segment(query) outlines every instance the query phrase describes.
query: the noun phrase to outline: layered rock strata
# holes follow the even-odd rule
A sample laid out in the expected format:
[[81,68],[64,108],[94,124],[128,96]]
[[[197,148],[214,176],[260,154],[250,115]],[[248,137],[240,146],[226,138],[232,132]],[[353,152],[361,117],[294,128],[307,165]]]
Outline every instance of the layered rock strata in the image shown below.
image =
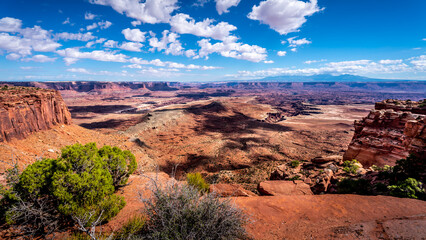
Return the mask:
[[3,87],[0,91],[0,142],[9,141],[12,139],[20,139],[24,138],[33,132],[50,129],[55,125],[72,123],[71,115],[59,92],[60,91],[41,89],[17,87]]
[[426,145],[426,132],[425,127],[426,109],[425,102],[400,101],[394,100],[386,100],[375,104],[375,108],[368,115],[360,121],[354,121],[355,131],[354,136],[344,156],[344,160],[356,159],[365,166],[378,165],[376,166],[390,165],[394,165],[397,160],[405,158],[410,154],[416,154],[421,157],[425,157]]

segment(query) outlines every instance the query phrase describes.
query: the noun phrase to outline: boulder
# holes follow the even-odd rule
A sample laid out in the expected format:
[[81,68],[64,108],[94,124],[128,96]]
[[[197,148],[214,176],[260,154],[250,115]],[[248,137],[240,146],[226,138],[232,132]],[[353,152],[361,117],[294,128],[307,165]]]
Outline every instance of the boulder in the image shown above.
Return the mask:
[[209,191],[218,194],[218,196],[223,197],[244,197],[257,196],[256,194],[243,188],[243,187],[237,184],[211,184],[210,187]]
[[300,180],[290,181],[276,180],[278,181],[266,181],[259,183],[258,188],[259,193],[262,195],[283,196],[286,195],[313,195],[309,185]]

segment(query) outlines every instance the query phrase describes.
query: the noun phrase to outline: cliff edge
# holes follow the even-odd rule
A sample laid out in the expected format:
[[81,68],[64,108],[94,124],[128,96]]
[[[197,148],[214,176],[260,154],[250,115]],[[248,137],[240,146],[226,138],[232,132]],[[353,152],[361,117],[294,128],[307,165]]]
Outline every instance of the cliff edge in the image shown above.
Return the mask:
[[354,122],[355,132],[352,140],[344,156],[344,160],[349,160],[356,159],[365,166],[378,165],[378,166],[389,165],[394,165],[397,160],[405,158],[412,153],[420,155],[420,157],[426,157],[425,153],[426,149],[426,130],[425,126],[426,118],[426,100],[415,102],[413,101],[385,100],[375,104],[375,109],[370,112],[368,116],[359,121]]
[[33,132],[49,129],[55,125],[62,124],[71,124],[72,122],[70,113],[59,91],[53,90],[35,88],[21,87],[11,87],[6,85],[1,87],[0,88],[0,142],[9,141],[12,139],[20,139],[24,138]]

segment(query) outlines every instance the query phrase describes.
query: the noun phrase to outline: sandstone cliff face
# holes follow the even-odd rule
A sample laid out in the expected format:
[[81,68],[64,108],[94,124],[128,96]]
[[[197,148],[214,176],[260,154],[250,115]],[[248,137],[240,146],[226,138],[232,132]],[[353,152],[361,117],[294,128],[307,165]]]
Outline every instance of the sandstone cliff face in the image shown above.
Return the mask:
[[378,166],[389,165],[394,165],[397,160],[407,157],[410,153],[414,153],[418,154],[422,157],[426,157],[425,153],[426,149],[426,130],[425,125],[426,119],[426,107],[423,102],[419,102],[388,100],[376,104],[374,109],[368,115],[360,121],[355,121],[355,131],[354,136],[344,156],[344,160],[356,159],[365,166],[378,165]]
[[0,142],[9,141],[14,138],[19,139],[24,138],[33,132],[50,129],[52,126],[60,124],[72,124],[71,115],[59,92],[54,90],[14,87],[6,90],[0,90]]

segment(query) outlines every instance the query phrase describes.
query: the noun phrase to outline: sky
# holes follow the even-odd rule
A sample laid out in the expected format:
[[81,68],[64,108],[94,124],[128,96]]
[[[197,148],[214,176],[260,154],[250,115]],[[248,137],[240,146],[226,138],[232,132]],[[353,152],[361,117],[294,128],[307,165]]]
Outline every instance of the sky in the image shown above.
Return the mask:
[[85,80],[108,81],[170,81],[193,82],[235,80],[250,80],[283,75],[350,74],[374,78],[417,80],[426,80],[426,0],[217,0],[0,0],[0,81],[70,81]]

